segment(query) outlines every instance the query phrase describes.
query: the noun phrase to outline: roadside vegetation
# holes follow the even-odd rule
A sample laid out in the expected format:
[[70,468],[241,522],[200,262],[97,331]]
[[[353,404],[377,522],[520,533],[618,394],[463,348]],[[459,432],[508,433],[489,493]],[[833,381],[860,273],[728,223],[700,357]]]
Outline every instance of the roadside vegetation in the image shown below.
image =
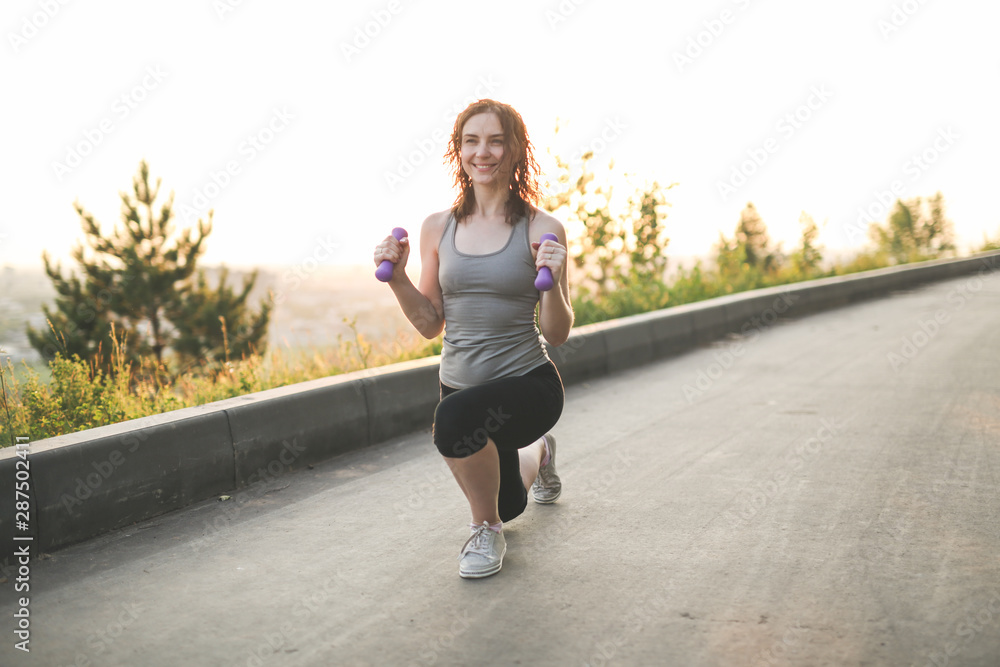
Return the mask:
[[[272,299],[253,305],[248,298],[257,276],[251,273],[236,290],[228,285],[225,270],[213,286],[196,264],[211,229],[212,212],[193,229],[173,228],[173,194],[158,204],[160,182],[151,185],[148,166],[142,162],[129,191],[121,193],[123,219],[108,233],[80,204],[76,205],[86,240],[72,250],[77,269],[67,275],[45,255],[45,269],[57,292],[55,306],[44,308],[48,329],[28,329],[29,339],[48,365],[48,379],[27,365],[0,364],[0,446],[10,446],[17,435],[36,440],[323,377],[440,354],[441,338],[428,341],[407,332],[394,339],[372,340],[358,331],[355,321],[346,321],[352,334],[321,350],[266,347]],[[817,223],[807,212],[799,215],[800,237],[795,247],[786,250],[770,241],[766,225],[752,202],[746,204],[730,238],[721,234],[713,249],[713,261],[669,271],[668,235],[669,192],[676,184],[631,181],[624,195],[596,176],[588,153],[573,165],[556,156],[557,172],[542,206],[569,224],[576,324],[582,325],[742,291],[954,255],[953,224],[946,216],[943,194],[896,201],[886,222],[869,227],[869,245],[847,264],[825,262]],[[1000,248],[999,240],[984,240],[983,250]]]

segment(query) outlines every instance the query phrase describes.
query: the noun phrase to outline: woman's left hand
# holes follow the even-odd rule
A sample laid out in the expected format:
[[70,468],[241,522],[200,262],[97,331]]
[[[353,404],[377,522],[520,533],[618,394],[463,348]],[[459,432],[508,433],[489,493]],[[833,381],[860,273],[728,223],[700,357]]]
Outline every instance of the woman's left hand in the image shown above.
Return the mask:
[[549,268],[552,274],[554,284],[559,285],[564,271],[567,257],[567,248],[557,241],[547,240],[540,242],[533,242],[531,245],[535,253],[536,271],[540,269],[544,266]]

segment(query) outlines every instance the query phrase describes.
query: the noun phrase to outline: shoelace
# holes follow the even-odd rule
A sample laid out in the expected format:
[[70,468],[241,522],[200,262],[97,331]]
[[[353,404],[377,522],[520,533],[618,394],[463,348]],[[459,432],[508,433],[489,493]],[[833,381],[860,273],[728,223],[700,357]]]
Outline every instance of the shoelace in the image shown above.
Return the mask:
[[546,482],[550,479],[551,475],[551,466],[547,464],[546,466],[540,467],[538,477],[546,481]]
[[490,552],[492,541],[488,533],[497,534],[486,525],[479,525],[464,545],[461,554],[463,555],[470,552],[488,556]]
[[543,487],[547,487],[553,484],[553,475],[551,461],[544,466],[540,467],[536,480],[535,485]]

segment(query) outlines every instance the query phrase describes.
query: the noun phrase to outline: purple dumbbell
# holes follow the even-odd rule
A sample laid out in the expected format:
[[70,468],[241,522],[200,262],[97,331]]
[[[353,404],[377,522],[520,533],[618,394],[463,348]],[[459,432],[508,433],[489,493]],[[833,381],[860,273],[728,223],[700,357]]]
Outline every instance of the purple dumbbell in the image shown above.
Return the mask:
[[[388,282],[392,277],[394,265],[390,260],[383,260],[375,271],[375,275],[377,279],[383,282]],[[408,237],[406,230],[400,227],[397,227],[392,230],[392,236],[398,240]]]
[[[553,277],[549,268],[543,266],[538,272],[534,285],[539,291],[546,291],[551,290],[554,285]],[[547,240],[558,241],[558,237],[550,233],[546,233],[541,236],[541,243]]]

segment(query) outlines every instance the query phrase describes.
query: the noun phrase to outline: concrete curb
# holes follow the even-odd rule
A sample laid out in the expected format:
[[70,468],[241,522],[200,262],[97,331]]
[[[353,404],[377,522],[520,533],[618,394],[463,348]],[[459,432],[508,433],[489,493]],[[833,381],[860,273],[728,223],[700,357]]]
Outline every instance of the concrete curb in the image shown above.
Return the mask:
[[[304,383],[32,443],[30,449],[31,529],[25,534],[33,536],[32,554],[54,550],[221,494],[233,492],[345,452],[430,426],[438,397],[438,356]],[[784,317],[796,317],[926,283],[975,273],[986,274],[1000,270],[1000,251],[957,260],[940,260],[747,292],[577,328],[563,346],[548,349],[566,384],[573,384],[677,354],[730,333],[751,333]],[[0,563],[12,563],[15,508],[13,492],[0,495]],[[0,450],[0,480],[14,480],[17,455],[12,447]]]

